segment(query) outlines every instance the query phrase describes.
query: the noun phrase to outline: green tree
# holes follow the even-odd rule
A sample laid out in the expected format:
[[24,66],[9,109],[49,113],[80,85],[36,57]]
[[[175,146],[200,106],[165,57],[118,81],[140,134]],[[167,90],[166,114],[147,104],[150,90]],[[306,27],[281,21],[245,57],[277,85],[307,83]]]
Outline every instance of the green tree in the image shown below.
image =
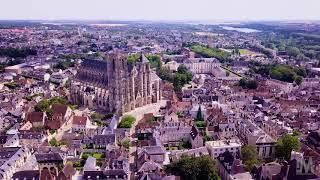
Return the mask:
[[199,45],[199,44],[197,45],[193,45],[191,46],[191,50],[200,55],[206,58],[213,58],[213,57],[218,59],[218,60],[222,62],[229,61],[230,59],[230,53],[227,52],[219,49],[217,48],[212,48],[208,46]]
[[278,65],[274,67],[273,67],[270,74],[271,78],[286,82],[290,82],[290,83],[294,82],[294,77],[295,79],[296,74],[294,70],[292,67],[285,65]]
[[241,78],[239,81],[239,86],[240,86],[245,89],[256,89],[258,86],[258,84],[256,80],[253,80],[245,78]]
[[71,87],[71,81],[72,80],[68,79],[65,84],[64,87],[68,89],[69,88]]
[[207,125],[207,123],[205,121],[201,120],[200,121],[196,121],[195,124],[199,129],[202,129],[206,127]]
[[294,71],[295,71],[297,75],[304,77],[308,76],[307,75],[307,73],[305,69],[300,67],[301,68],[295,68]]
[[296,76],[295,78],[295,82],[298,86],[299,85],[302,83],[303,79],[301,76]]
[[95,112],[96,113],[91,114],[91,119],[96,120],[101,120],[103,117],[104,116],[100,114]]
[[164,67],[162,67],[157,71],[159,76],[159,77],[163,80],[171,82],[173,81],[173,76],[169,69]]
[[299,150],[300,148],[300,142],[298,138],[298,137],[287,134],[278,139],[276,146],[276,156],[279,158],[283,158],[288,161],[290,158],[292,150]]
[[287,50],[288,55],[292,57],[296,57],[300,54],[300,50],[296,47],[287,47],[286,52]]
[[179,145],[179,149],[191,149],[192,147],[192,145],[188,140],[182,139],[179,143],[178,147]]
[[59,146],[59,142],[54,138],[52,138],[49,142],[50,145],[55,147]]
[[35,107],[35,111],[42,112],[48,111],[50,108],[50,104],[48,100],[41,100]]
[[177,70],[178,73],[183,74],[187,73],[188,71],[187,67],[183,64],[179,65],[179,66]]
[[240,51],[238,47],[236,47],[234,51],[234,52],[236,55],[240,55]]
[[168,174],[172,174],[177,176],[181,176],[183,180],[207,180],[209,179],[214,180],[218,180],[219,178],[216,172],[216,167],[215,163],[212,159],[211,157],[206,155],[206,156],[195,157],[191,156],[184,156],[180,159],[176,161],[174,161],[168,165],[165,166],[165,170]]
[[132,54],[128,56],[127,61],[129,64],[134,64],[139,60],[140,56],[139,54]]
[[133,124],[136,120],[135,117],[134,117],[130,115],[126,115],[128,116],[124,116],[121,120],[121,121],[118,126],[120,128],[131,128]]
[[68,104],[68,100],[66,98],[57,96],[58,97],[54,97],[49,100],[49,102],[51,105],[56,104],[60,104],[67,105]]
[[121,146],[128,150],[130,148],[131,144],[130,139],[127,138],[123,140],[122,139]]
[[146,57],[149,61],[150,63],[150,67],[153,68],[160,69],[162,65],[161,57],[158,55],[146,55]]
[[256,146],[252,145],[245,145],[241,150],[241,159],[243,162],[247,171],[251,171],[254,166],[257,165],[261,164],[261,160],[259,159],[257,150]]

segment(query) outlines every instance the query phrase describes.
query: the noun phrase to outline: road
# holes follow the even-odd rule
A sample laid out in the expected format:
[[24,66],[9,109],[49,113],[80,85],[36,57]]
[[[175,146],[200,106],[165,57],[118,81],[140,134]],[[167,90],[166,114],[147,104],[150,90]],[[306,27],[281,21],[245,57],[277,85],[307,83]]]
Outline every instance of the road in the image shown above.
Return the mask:
[[[159,110],[161,106],[165,106],[166,102],[165,100],[161,100],[160,102],[151,104],[141,107],[135,109],[135,110],[126,113],[122,116],[129,115],[130,115],[136,118],[136,120],[135,122],[132,126],[130,130],[130,141],[133,142],[134,140],[132,136],[134,134],[136,126],[146,113],[151,113],[155,114],[160,111]],[[129,164],[134,164],[135,160],[135,156],[137,149],[137,147],[135,146],[130,146],[129,151]],[[130,171],[130,179],[133,179],[134,175],[134,173],[131,168]]]

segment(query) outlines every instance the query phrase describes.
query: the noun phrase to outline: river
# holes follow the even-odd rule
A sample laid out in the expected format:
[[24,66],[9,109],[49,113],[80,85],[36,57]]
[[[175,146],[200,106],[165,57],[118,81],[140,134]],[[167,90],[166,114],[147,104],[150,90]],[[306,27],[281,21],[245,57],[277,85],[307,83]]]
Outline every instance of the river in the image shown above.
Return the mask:
[[238,28],[227,26],[222,26],[223,29],[231,31],[236,31],[245,33],[249,33],[262,32],[260,31],[255,29],[245,28]]

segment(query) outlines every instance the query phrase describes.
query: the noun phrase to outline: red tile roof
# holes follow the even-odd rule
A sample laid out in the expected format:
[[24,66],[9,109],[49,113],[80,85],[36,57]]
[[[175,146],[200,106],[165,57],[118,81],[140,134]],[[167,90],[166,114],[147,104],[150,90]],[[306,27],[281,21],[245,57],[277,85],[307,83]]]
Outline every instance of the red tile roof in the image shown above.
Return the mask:
[[27,118],[26,120],[32,122],[30,123],[37,122],[42,122],[44,117],[44,113],[42,112],[30,112],[32,113],[28,113]]
[[86,125],[87,119],[87,117],[79,116],[73,116],[73,124],[76,125]]
[[59,104],[56,104],[52,105],[53,114],[56,115],[62,115],[64,117],[67,111],[68,107],[67,105]]

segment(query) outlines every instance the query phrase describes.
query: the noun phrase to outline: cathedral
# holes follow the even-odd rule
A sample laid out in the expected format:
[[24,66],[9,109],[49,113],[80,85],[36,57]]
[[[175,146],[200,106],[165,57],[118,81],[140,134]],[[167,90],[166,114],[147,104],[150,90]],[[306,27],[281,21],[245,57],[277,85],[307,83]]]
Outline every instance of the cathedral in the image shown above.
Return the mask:
[[88,59],[83,61],[74,79],[72,79],[70,97],[71,102],[78,105],[98,110],[120,114],[133,110],[138,107],[141,107],[145,105],[158,102],[161,98],[160,82],[161,80],[150,68],[149,60],[142,54],[137,62],[128,62],[126,55],[119,53],[113,53],[107,55],[106,59],[102,60],[96,60]]

